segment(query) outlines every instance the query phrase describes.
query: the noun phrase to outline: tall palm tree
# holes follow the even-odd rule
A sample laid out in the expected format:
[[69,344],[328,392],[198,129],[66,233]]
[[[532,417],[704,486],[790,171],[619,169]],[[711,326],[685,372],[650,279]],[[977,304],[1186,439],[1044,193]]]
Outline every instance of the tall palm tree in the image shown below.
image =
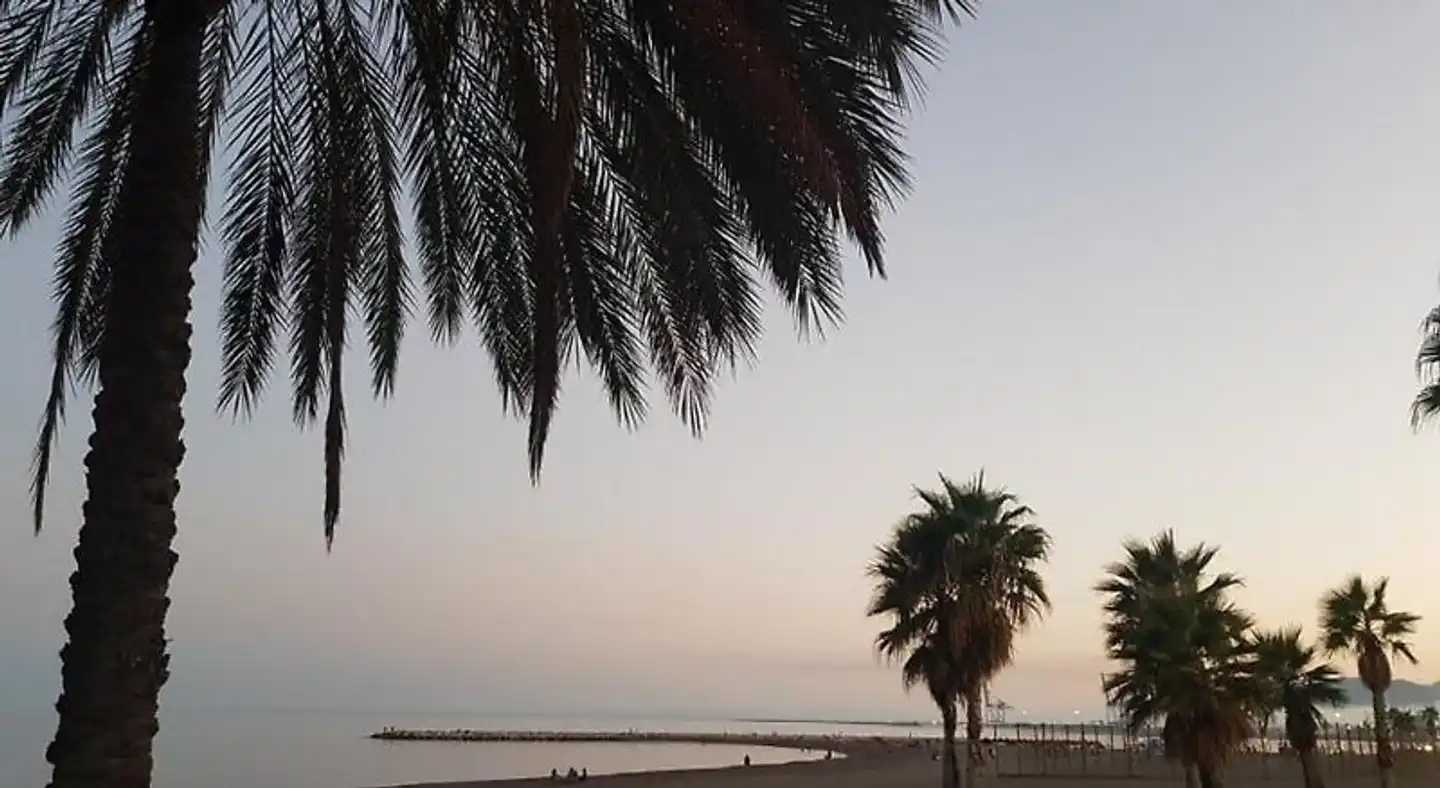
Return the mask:
[[[751,353],[761,329],[756,277],[763,270],[804,328],[821,326],[840,317],[840,234],[853,239],[873,272],[883,273],[880,215],[906,184],[899,124],[917,87],[917,66],[936,56],[940,21],[971,9],[968,0],[885,0],[869,3],[610,0],[0,0],[0,116],[0,130],[0,224],[14,232],[37,215],[56,184],[73,175],[74,198],[57,252],[53,375],[36,455],[35,524],[39,527],[53,441],[72,382],[97,388],[63,672],[59,730],[48,752],[55,787],[148,785],[159,690],[168,674],[164,627],[183,446],[181,405],[190,355],[190,301],[216,131],[230,136],[229,186],[220,231],[225,257],[222,406],[248,414],[268,379],[282,335],[287,335],[294,417],[303,424],[324,418],[325,538],[338,522],[345,427],[343,356],[351,333],[364,334],[374,394],[390,395],[413,298],[424,296],[432,334],[452,342],[467,318],[477,327],[507,407],[528,417],[530,472],[538,473],[564,367],[582,357],[596,369],[621,422],[632,425],[646,413],[645,381],[652,368],[676,411],[698,433],[704,425],[713,377]],[[413,194],[420,287],[414,287],[399,215],[405,194]]]
[[1421,617],[1407,612],[1391,610],[1387,599],[1388,578],[1381,578],[1372,585],[1356,574],[1323,595],[1320,604],[1321,647],[1329,654],[1348,654],[1356,659],[1359,678],[1371,693],[1377,763],[1383,788],[1394,788],[1394,755],[1385,698],[1392,681],[1391,655],[1417,664],[1409,640],[1414,633]]
[[867,570],[875,585],[868,615],[889,617],[892,624],[877,636],[876,647],[886,658],[905,661],[901,677],[908,688],[923,679],[941,711],[944,726],[942,784],[948,788],[960,782],[955,743],[958,703],[964,701],[967,713],[967,741],[971,743],[967,775],[972,786],[985,685],[1012,660],[1016,636],[1049,609],[1049,599],[1036,566],[1048,558],[1050,539],[1044,529],[1030,521],[1033,514],[1008,492],[985,487],[983,474],[960,486],[942,475],[939,491],[916,490],[924,507],[901,521]]
[[1241,581],[1226,572],[1210,577],[1207,572],[1218,551],[1202,544],[1187,550],[1178,548],[1173,532],[1164,532],[1147,543],[1134,540],[1125,543],[1126,560],[1112,564],[1095,588],[1104,594],[1106,656],[1123,666],[1104,680],[1107,701],[1117,708],[1132,732],[1161,723],[1166,754],[1183,765],[1188,786],[1198,783],[1206,788],[1222,785],[1225,761],[1249,738],[1251,713],[1263,695],[1251,669],[1246,640],[1251,618],[1228,600],[1227,592]]
[[1016,636],[1045,615],[1051,604],[1037,565],[1048,559],[1050,535],[1033,521],[1034,512],[1004,488],[986,487],[983,471],[966,484],[958,487],[945,481],[945,497],[925,501],[934,509],[936,505],[971,524],[960,542],[961,577],[968,586],[962,591],[962,626],[957,627],[956,636],[960,641],[961,663],[970,669],[963,672],[967,749],[967,785],[974,786],[976,770],[982,758],[981,739],[983,732],[983,693],[993,677],[1012,663]]
[[876,650],[888,660],[902,662],[902,683],[907,691],[923,683],[942,716],[942,787],[955,788],[960,778],[955,749],[957,703],[961,690],[953,645],[953,582],[946,567],[948,533],[932,521],[913,514],[896,527],[887,543],[881,545],[866,572],[875,584],[867,615],[888,617],[892,623],[875,637]]
[[1286,739],[1298,756],[1306,788],[1324,788],[1323,775],[1316,757],[1318,736],[1323,720],[1322,706],[1331,707],[1342,705],[1346,702],[1341,675],[1332,665],[1319,661],[1315,647],[1304,642],[1300,627],[1294,627],[1255,633],[1252,644],[1256,670],[1269,697],[1268,704],[1284,711]]

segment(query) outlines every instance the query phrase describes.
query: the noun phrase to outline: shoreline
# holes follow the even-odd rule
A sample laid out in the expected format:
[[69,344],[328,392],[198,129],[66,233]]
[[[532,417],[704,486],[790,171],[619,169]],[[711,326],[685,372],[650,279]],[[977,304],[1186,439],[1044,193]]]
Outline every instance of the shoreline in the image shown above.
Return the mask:
[[[408,731],[389,729],[372,737],[387,741],[661,743],[769,747],[805,752],[832,751],[839,757],[764,764],[674,768],[590,774],[586,782],[600,781],[606,788],[932,788],[939,778],[938,740],[918,737],[747,733],[692,733],[628,731],[488,731],[450,730]],[[1181,779],[1176,765],[1162,757],[1120,750],[1098,752],[1072,746],[1073,742],[1049,742],[1036,747],[1030,743],[996,741],[999,749],[977,773],[982,785],[1016,788],[1172,788]],[[1298,788],[1298,763],[1291,758],[1276,758],[1258,753],[1242,753],[1227,766],[1227,781],[1239,788]],[[1349,754],[1324,757],[1322,768],[1332,788],[1359,788],[1373,784],[1373,756]],[[397,784],[375,788],[509,788],[574,782],[541,777],[446,780]],[[1434,757],[1397,759],[1397,773],[1433,775]]]
[[[563,743],[651,743],[770,747],[804,753],[834,752],[834,758],[818,757],[781,763],[653,770],[590,775],[586,782],[654,786],[724,778],[727,782],[743,773],[748,777],[788,778],[794,776],[823,779],[824,775],[852,775],[858,772],[887,771],[899,762],[930,763],[930,740],[902,737],[786,734],[772,733],[699,733],[628,731],[541,731],[445,730],[388,729],[369,735],[372,739],[390,742]],[[487,788],[491,786],[554,784],[555,780],[545,776],[414,783],[386,786],[382,788]]]

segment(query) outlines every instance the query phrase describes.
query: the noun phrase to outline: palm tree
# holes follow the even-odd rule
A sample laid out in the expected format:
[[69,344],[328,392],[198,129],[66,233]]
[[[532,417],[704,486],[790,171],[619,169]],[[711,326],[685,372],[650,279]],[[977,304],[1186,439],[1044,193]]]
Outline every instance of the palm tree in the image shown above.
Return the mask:
[[956,788],[960,776],[955,750],[955,734],[957,726],[957,702],[960,692],[951,631],[953,618],[951,582],[945,564],[947,534],[931,522],[913,514],[896,527],[887,543],[878,548],[877,556],[866,570],[876,585],[866,614],[873,616],[888,616],[893,623],[876,636],[875,646],[885,659],[902,662],[902,684],[907,691],[923,683],[942,717],[942,788]]
[[1356,659],[1358,676],[1371,694],[1377,762],[1381,777],[1382,788],[1394,788],[1394,757],[1384,696],[1392,681],[1391,655],[1417,664],[1409,642],[1421,617],[1407,612],[1390,610],[1387,599],[1388,578],[1382,578],[1372,585],[1356,574],[1323,595],[1320,604],[1321,646],[1329,654],[1350,654]]
[[1096,589],[1104,594],[1106,656],[1124,667],[1105,678],[1107,702],[1116,707],[1133,733],[1161,723],[1166,754],[1184,766],[1187,784],[1215,788],[1223,784],[1223,768],[1230,755],[1247,741],[1251,731],[1250,715],[1263,695],[1251,669],[1246,639],[1252,620],[1228,600],[1227,591],[1241,582],[1231,574],[1206,575],[1218,551],[1202,544],[1184,551],[1178,548],[1173,532],[1166,531],[1147,543],[1131,540],[1125,544],[1127,559],[1110,565]]
[[957,485],[942,475],[939,491],[916,490],[924,507],[901,521],[867,570],[876,585],[867,614],[891,618],[891,625],[877,636],[876,647],[888,659],[903,660],[902,680],[907,688],[924,681],[942,714],[943,738],[942,786],[956,786],[960,778],[955,743],[958,702],[965,702],[971,757],[966,771],[972,785],[985,685],[1012,660],[1016,636],[1050,608],[1044,583],[1035,566],[1047,559],[1050,540],[1044,529],[1030,521],[1032,513],[1008,492],[985,487],[982,474],[965,485]]
[[1392,737],[1400,742],[1402,749],[1413,749],[1421,729],[1421,723],[1415,712],[1408,709],[1392,708],[1388,708],[1389,724]]
[[1331,665],[1318,660],[1316,648],[1304,642],[1300,627],[1255,633],[1252,644],[1256,672],[1262,680],[1271,705],[1284,710],[1286,739],[1299,757],[1306,788],[1324,788],[1324,781],[1316,755],[1318,734],[1323,722],[1322,706],[1332,707],[1344,704],[1346,700],[1340,673]]
[[1033,523],[1033,511],[1004,488],[986,488],[983,470],[965,485],[957,487],[944,479],[945,495],[926,500],[933,511],[936,505],[970,524],[960,542],[961,579],[969,585],[961,593],[963,623],[955,632],[960,641],[961,664],[967,666],[963,688],[966,713],[967,785],[974,787],[976,770],[982,759],[983,694],[992,678],[1013,662],[1015,637],[1051,609],[1043,579],[1034,567],[1048,559],[1050,537],[1044,529]]
[[1440,737],[1440,710],[1433,705],[1429,705],[1421,711],[1421,720],[1426,736],[1433,742]]
[[231,132],[230,182],[220,233],[225,255],[222,406],[248,414],[264,386],[286,333],[296,421],[324,420],[325,534],[330,540],[340,512],[340,468],[344,445],[343,350],[357,328],[365,335],[374,394],[390,395],[415,289],[399,220],[403,195],[414,194],[416,254],[432,334],[452,342],[468,317],[491,357],[506,407],[528,417],[531,475],[539,472],[563,367],[582,356],[596,369],[621,423],[634,424],[646,413],[645,379],[653,367],[673,408],[698,433],[704,426],[714,376],[751,355],[761,328],[756,278],[763,269],[803,327],[822,327],[840,317],[840,234],[853,238],[873,272],[883,273],[879,216],[906,183],[899,124],[917,87],[916,67],[936,55],[940,21],[971,9],[968,0],[890,0],[862,5],[664,0],[72,0],[0,0],[0,114],[14,110],[0,125],[0,224],[14,232],[37,215],[57,183],[74,173],[74,198],[58,249],[53,375],[36,455],[35,524],[40,527],[51,449],[72,382],[97,388],[62,676],[59,729],[48,753],[55,787],[148,785],[159,692],[168,675],[164,625],[173,553],[194,272],[216,131]]

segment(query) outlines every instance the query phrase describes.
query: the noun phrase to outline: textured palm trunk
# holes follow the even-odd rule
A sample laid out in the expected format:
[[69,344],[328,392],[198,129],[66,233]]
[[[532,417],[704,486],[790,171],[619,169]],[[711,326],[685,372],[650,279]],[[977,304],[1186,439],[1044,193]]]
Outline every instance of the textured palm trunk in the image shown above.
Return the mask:
[[183,456],[181,407],[190,352],[188,319],[196,243],[203,209],[198,112],[200,57],[206,21],[214,0],[148,0],[144,11],[153,22],[150,58],[136,98],[130,158],[122,182],[110,248],[114,278],[99,366],[99,390],[93,410],[94,428],[86,461],[87,496],[71,580],[73,609],[64,622],[69,641],[62,650],[62,692],[56,705],[60,722],[46,758],[53,766],[52,788],[147,788],[151,781],[159,692],[169,673],[164,627],[169,582],[177,559],[172,549],[178,469]]
[[1372,711],[1374,719],[1374,729],[1377,764],[1379,772],[1381,788],[1395,788],[1394,772],[1394,756],[1386,710],[1385,696],[1383,692],[1372,692]]
[[959,788],[959,772],[956,748],[957,710],[953,700],[941,705],[942,721],[942,788]]
[[1224,782],[1223,767],[1216,764],[1198,764],[1195,770],[1198,776],[1198,780],[1200,788],[1223,788]]
[[1299,753],[1299,759],[1305,788],[1325,788],[1324,781],[1319,762],[1314,749],[1310,748]]
[[982,726],[981,709],[982,700],[978,689],[968,693],[965,700],[966,710],[966,734],[967,752],[966,775],[965,784],[966,788],[975,788],[977,768],[982,756],[980,740],[983,732]]

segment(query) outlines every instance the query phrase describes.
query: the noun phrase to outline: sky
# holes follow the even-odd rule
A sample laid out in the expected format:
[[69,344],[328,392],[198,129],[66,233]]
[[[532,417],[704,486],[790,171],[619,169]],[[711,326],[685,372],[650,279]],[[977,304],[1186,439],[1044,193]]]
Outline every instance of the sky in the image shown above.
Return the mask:
[[[1314,624],[1317,596],[1352,573],[1391,576],[1393,604],[1425,616],[1408,679],[1440,680],[1440,596],[1427,589],[1440,548],[1440,433],[1412,434],[1407,421],[1419,320],[1440,298],[1440,93],[1434,90],[1440,5],[1414,2],[1105,3],[991,2],[958,32],[909,133],[916,189],[887,223],[890,279],[871,280],[858,263],[849,269],[846,324],[820,341],[799,341],[785,312],[773,308],[757,362],[720,386],[709,433],[698,442],[662,407],[635,433],[617,427],[591,379],[567,385],[538,487],[528,482],[523,427],[504,416],[476,340],[437,350],[413,330],[393,402],[360,402],[368,381],[352,375],[344,511],[333,553],[327,555],[321,531],[322,436],[292,428],[282,387],[248,424],[216,414],[219,263],[213,243],[200,259],[170,633],[173,655],[167,707],[927,717],[927,709],[873,653],[864,566],[889,528],[915,505],[911,487],[984,470],[1031,505],[1055,539],[1047,576],[1056,608],[1024,641],[995,693],[1033,715],[1099,714],[1099,601],[1090,588],[1125,540],[1173,527],[1182,541],[1221,545],[1220,564],[1248,580],[1239,598],[1267,625]],[[48,266],[58,223],[54,216],[3,248],[0,431],[0,706],[46,707],[53,702],[82,490],[87,406],[72,408],[44,534],[30,535],[26,486],[29,453],[47,378]]]

